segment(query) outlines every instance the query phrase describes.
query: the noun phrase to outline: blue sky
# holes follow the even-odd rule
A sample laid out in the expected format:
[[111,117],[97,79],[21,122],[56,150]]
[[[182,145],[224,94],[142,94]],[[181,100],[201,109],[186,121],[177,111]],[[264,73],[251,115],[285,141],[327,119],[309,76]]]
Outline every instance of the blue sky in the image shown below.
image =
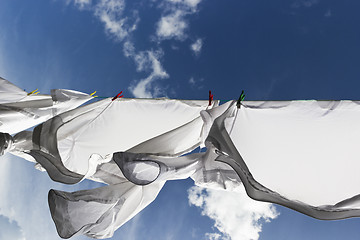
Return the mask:
[[[209,89],[220,100],[236,99],[244,88],[247,100],[332,99],[359,99],[360,75],[360,30],[358,26],[360,2],[355,0],[342,1],[328,0],[155,0],[142,1],[136,0],[1,0],[0,5],[0,75],[28,91],[39,88],[42,93],[48,93],[53,88],[68,88],[90,93],[97,89],[98,96],[113,96],[123,89],[125,97],[164,97],[183,99],[207,99]],[[360,219],[352,219],[337,221],[319,221],[276,205],[257,203],[248,199],[244,193],[237,194],[202,190],[194,187],[191,180],[167,182],[156,200],[142,212],[116,232],[113,239],[254,239],[268,240],[277,239],[358,239],[360,232]],[[0,239],[59,239],[48,211],[47,200],[47,191],[52,188],[70,191],[92,188],[100,185],[87,181],[74,186],[65,186],[51,182],[47,175],[34,169],[32,164],[18,158],[7,156],[0,158]],[[231,216],[236,221],[228,221]],[[225,202],[226,206],[218,203]]]

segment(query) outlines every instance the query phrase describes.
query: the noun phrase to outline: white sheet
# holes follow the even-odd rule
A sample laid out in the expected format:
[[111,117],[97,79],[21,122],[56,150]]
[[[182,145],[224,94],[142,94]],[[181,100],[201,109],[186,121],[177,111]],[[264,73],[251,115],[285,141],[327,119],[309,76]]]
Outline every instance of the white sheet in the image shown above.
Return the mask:
[[355,195],[359,194],[360,176],[358,169],[360,168],[360,150],[358,141],[360,134],[360,102],[346,101],[293,101],[289,102],[265,102],[245,102],[238,113],[234,128],[230,136],[255,179],[263,185],[289,199],[302,201],[315,206],[334,204]]

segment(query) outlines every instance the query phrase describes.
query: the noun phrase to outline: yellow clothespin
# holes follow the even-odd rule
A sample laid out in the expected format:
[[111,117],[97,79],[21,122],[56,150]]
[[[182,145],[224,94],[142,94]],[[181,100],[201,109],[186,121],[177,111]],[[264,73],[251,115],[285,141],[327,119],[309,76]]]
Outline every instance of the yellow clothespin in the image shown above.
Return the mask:
[[37,90],[39,89],[36,89],[32,91],[27,94],[28,96],[33,95],[35,95],[41,92]]
[[95,91],[89,95],[94,97],[95,98],[99,96],[93,95],[98,91]]

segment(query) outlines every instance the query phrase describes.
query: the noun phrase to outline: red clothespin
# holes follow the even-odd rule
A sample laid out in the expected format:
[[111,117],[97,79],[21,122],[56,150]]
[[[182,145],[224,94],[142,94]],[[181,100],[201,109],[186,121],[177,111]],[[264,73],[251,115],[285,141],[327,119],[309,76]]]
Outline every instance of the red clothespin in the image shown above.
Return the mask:
[[211,91],[209,91],[209,105],[210,107],[213,101],[213,94],[212,96]]
[[122,98],[124,96],[120,94],[122,94],[122,91],[120,92],[114,97],[113,97],[112,101],[113,101],[118,98]]

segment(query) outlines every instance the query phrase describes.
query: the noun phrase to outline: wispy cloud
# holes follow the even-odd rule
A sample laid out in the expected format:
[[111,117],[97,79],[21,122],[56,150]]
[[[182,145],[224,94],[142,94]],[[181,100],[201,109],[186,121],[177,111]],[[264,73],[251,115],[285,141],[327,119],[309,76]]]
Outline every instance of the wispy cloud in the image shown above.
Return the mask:
[[1,215],[0,216],[0,230],[1,228],[0,235],[0,239],[4,239],[19,240],[25,240],[25,238],[22,230],[19,226],[16,221],[12,220],[11,221],[8,217]]
[[93,1],[90,0],[74,0],[74,4],[80,9],[84,9],[90,6],[91,6],[91,2]]
[[[167,39],[183,40],[187,38],[186,30],[189,26],[187,19],[188,15],[198,12],[198,6],[201,0],[165,0],[158,3],[158,7],[162,10],[161,17],[155,24],[156,29],[155,38],[157,40],[156,51],[151,49],[142,51],[137,50],[132,39],[132,33],[136,30],[140,20],[138,9],[126,9],[126,0],[99,0],[96,4],[89,0],[72,0],[74,5],[81,10],[85,9],[90,11],[103,23],[106,34],[112,39],[123,44],[123,52],[125,56],[133,60],[136,66],[137,72],[147,72],[148,76],[139,80],[133,80],[129,88],[130,92],[136,97],[148,98],[157,97],[161,95],[165,95],[165,88],[159,84],[155,84],[156,80],[169,78],[169,75],[161,64],[161,58],[164,53],[158,43]],[[190,47],[196,56],[200,53],[202,46],[202,39],[198,38]]]
[[180,40],[185,38],[186,37],[185,33],[185,29],[186,29],[188,25],[184,19],[184,12],[180,10],[177,10],[161,18],[158,23],[157,25],[157,29],[156,33],[159,38],[162,39],[168,39],[173,38],[178,39]]
[[137,25],[140,20],[137,10],[129,11],[133,14],[123,14],[126,7],[126,3],[125,0],[98,0],[94,5],[92,0],[66,0],[66,4],[72,3],[80,10],[87,10],[92,12],[104,25],[105,31],[108,35],[110,37],[118,41],[121,41],[128,37],[130,33],[136,30]]
[[194,43],[190,45],[190,49],[193,51],[196,56],[198,56],[200,54],[203,44],[203,40],[199,38],[200,39],[197,39]]
[[197,79],[196,79],[193,77],[191,77],[188,82],[190,84],[191,88],[202,89],[203,87],[202,83],[204,80],[203,78]]
[[[123,50],[124,56],[133,60],[136,66],[136,70],[139,72],[147,72],[149,75],[143,79],[133,81],[129,88],[134,97],[145,98],[152,98],[160,95],[164,95],[164,89],[158,84],[154,84],[155,80],[168,78],[169,74],[164,69],[160,61],[163,54],[162,50],[159,46],[157,51],[151,50],[137,51],[134,44],[131,40],[132,34],[137,28],[138,23],[141,21],[137,10],[133,9],[128,12],[132,12],[131,16],[124,14],[126,6],[125,0],[100,0],[93,8],[89,8],[94,12],[94,14],[104,25],[104,29],[108,36],[118,42],[123,42]],[[86,5],[92,4],[90,0],[74,0],[74,4],[81,9]],[[194,5],[193,0],[186,4]]]
[[[195,12],[197,11],[197,8],[198,4],[203,0],[167,0],[163,1],[164,6],[162,6],[166,9],[173,9],[174,7],[177,8],[182,8],[185,12],[185,10]],[[167,4],[172,4],[170,5],[166,5]]]
[[149,76],[136,82],[128,88],[134,96],[140,98],[151,98],[156,97],[162,93],[162,89],[158,86],[153,86],[154,81],[160,79],[165,79],[169,77],[168,73],[164,70],[159,60],[163,54],[161,50],[157,51],[143,51],[136,53],[134,48],[132,47],[130,43],[124,44],[124,49],[125,55],[131,58],[135,61],[137,67],[137,71],[150,71]]
[[187,38],[186,32],[188,25],[186,18],[187,15],[193,14],[197,12],[197,8],[201,0],[168,0],[163,2],[160,6],[163,10],[163,15],[157,23],[157,27],[156,34],[159,40],[171,39],[173,38],[177,40],[183,40]]
[[136,30],[137,25],[140,19],[136,10],[134,10],[132,16],[124,16],[123,13],[126,5],[124,0],[101,0],[95,7],[94,13],[104,25],[106,31],[110,36],[115,37],[116,40],[121,41],[128,37],[130,33]]
[[218,233],[207,233],[205,234],[206,238],[206,239],[211,240],[221,240],[222,235]]
[[278,214],[275,208],[272,204],[255,201],[251,199],[247,196],[243,186],[236,187],[235,192],[229,192],[220,190],[206,189],[196,186],[194,186],[188,190],[188,195],[189,203],[202,209],[202,214],[209,217],[215,221],[214,225],[221,234],[217,233],[207,233],[205,238],[215,240],[220,239],[231,240],[229,239],[257,240],[262,229],[262,221],[268,222],[278,216]]

